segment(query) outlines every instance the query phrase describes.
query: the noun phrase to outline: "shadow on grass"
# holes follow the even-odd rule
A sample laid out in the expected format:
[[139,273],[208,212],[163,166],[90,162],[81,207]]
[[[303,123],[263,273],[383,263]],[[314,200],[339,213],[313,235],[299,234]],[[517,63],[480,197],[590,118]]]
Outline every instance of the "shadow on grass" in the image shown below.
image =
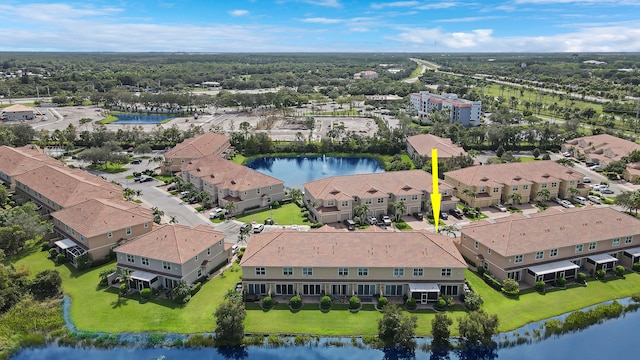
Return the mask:
[[9,265],[10,263],[14,263],[20,260],[36,253],[42,250],[43,242],[37,241],[27,241],[24,246],[16,255],[12,256],[7,255],[6,259],[2,263],[5,265]]

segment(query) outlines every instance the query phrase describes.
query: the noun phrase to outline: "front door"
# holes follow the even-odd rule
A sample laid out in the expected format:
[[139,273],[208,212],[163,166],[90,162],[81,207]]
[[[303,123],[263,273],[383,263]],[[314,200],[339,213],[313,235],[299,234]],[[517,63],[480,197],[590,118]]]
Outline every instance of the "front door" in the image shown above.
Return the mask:
[[421,303],[423,304],[427,304],[428,300],[428,293],[426,292],[422,292],[421,295]]

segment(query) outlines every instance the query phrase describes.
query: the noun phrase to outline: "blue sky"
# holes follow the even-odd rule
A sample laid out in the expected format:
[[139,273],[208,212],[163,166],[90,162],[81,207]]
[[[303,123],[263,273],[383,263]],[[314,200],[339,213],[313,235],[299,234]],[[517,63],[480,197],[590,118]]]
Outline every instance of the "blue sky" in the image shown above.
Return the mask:
[[0,4],[0,51],[128,51],[216,52],[533,52],[640,52],[640,0],[486,0],[466,1],[444,0],[359,1],[341,0],[89,0],[85,1],[5,0]]

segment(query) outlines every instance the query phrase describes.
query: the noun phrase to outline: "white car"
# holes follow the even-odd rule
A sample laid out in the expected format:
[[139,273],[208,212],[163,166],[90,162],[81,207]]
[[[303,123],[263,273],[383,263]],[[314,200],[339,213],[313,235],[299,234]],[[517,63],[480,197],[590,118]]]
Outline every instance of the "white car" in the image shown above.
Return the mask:
[[499,203],[492,206],[502,212],[506,212],[507,210],[507,208],[502,204]]
[[553,198],[552,200],[555,202],[560,205],[562,205],[563,200],[557,197]]
[[570,202],[566,200],[562,200],[562,201],[561,205],[566,208],[574,208],[575,206]]
[[601,204],[602,201],[600,197],[593,195],[589,195],[587,199],[596,204]]
[[210,212],[209,217],[210,219],[214,219],[219,217],[224,214],[225,216],[228,212],[228,210],[227,209],[217,208]]
[[253,227],[253,233],[261,233],[264,229],[264,225],[262,224],[254,224]]

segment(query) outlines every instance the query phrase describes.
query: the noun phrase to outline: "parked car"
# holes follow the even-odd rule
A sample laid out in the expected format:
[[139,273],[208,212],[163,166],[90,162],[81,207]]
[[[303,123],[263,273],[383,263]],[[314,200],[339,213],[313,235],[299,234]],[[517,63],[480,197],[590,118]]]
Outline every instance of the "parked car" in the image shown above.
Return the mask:
[[175,191],[177,189],[176,185],[171,185],[167,187],[167,191]]
[[414,214],[413,212],[413,216],[418,220],[422,221],[424,218],[424,217],[423,213],[419,212],[415,212]]
[[579,204],[582,205],[586,205],[587,203],[587,199],[581,196],[574,196],[573,199],[574,202]]
[[440,214],[440,218],[444,220],[447,220],[448,218],[448,213],[447,213],[443,211],[441,211]]
[[240,231],[243,232],[248,232],[252,227],[252,225],[248,223],[243,223],[240,228]]
[[226,209],[220,208],[216,208],[210,212],[209,217],[210,219],[214,219],[219,217],[224,214],[225,216],[228,212],[228,210]]
[[551,200],[557,203],[557,204],[562,205],[563,200],[558,197],[556,197]]
[[367,218],[367,222],[371,225],[377,225],[378,223],[378,222],[375,216],[370,216]]
[[606,194],[614,194],[614,191],[610,189],[607,187],[601,189],[601,193]]
[[343,222],[345,226],[346,226],[348,230],[355,230],[356,226],[355,222],[353,220],[349,219],[345,219]]
[[562,155],[565,157],[570,157],[572,156],[571,152],[564,152]]
[[153,181],[154,179],[153,177],[145,176],[147,177],[142,177],[142,179],[140,181],[141,183]]
[[389,216],[387,215],[381,215],[380,219],[383,225],[384,224],[386,226],[391,226],[392,224],[392,222]]
[[602,201],[600,197],[593,195],[589,195],[587,199],[596,204],[601,204]]
[[143,179],[142,178],[141,176],[137,176],[133,178],[134,180],[134,182],[139,182]]
[[264,229],[264,224],[254,224],[253,227],[253,233],[261,233]]
[[238,244],[234,244],[232,247],[232,252],[233,254],[237,253],[239,249],[239,245]]
[[595,171],[600,168],[600,165],[596,164],[597,165],[590,166],[589,169],[593,171]]
[[507,212],[507,209],[503,204],[499,203],[492,206],[502,212]]
[[591,181],[592,181],[590,177],[585,177],[587,176],[583,177],[583,182],[586,183],[591,183]]
[[179,192],[181,193],[179,194],[181,198],[187,197],[190,193],[189,191],[181,191],[183,192]]
[[449,210],[449,214],[450,214],[459,219],[462,219],[464,215],[464,214],[462,210],[457,208],[454,208]]
[[566,208],[574,208],[575,206],[570,202],[566,200],[562,200],[562,201],[561,205]]
[[130,162],[132,164],[141,164],[142,162],[142,160],[140,159],[135,159]]

